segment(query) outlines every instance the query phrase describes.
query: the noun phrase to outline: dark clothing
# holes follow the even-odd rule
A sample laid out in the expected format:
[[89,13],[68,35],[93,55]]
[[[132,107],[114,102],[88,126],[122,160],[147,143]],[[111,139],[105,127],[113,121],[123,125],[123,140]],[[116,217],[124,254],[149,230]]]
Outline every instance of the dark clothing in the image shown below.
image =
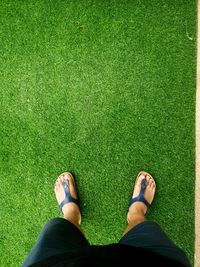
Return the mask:
[[191,266],[184,252],[175,245],[167,236],[160,227],[159,225],[151,221],[146,221],[139,224],[133,228],[115,244],[103,245],[90,245],[89,243],[83,234],[77,227],[67,220],[59,218],[52,219],[44,227],[34,247],[23,264],[23,267],[34,267],[38,266],[61,267],[67,266],[71,267],[86,266],[161,266],[178,266]]

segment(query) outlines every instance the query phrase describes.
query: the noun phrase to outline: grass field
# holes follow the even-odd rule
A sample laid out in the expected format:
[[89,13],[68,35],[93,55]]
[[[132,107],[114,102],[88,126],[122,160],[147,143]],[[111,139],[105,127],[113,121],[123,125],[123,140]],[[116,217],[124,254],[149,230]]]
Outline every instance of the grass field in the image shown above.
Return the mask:
[[77,181],[83,216],[83,228],[91,244],[105,244],[118,241],[126,225],[126,214],[136,175],[141,170],[146,170],[153,175],[157,183],[157,194],[149,218],[158,222],[175,243],[185,250],[189,258],[193,263],[194,223],[194,124],[195,102],[196,1],[133,0],[79,1],[34,0],[22,1],[3,0],[0,4],[0,45],[1,61],[0,68],[1,100],[0,119],[1,131],[0,135],[1,155],[0,191],[1,201],[0,249],[1,253],[0,266],[19,266],[33,245],[42,227],[47,220],[56,216],[60,216],[54,196],[53,189],[55,180],[60,173],[66,170],[72,171]]

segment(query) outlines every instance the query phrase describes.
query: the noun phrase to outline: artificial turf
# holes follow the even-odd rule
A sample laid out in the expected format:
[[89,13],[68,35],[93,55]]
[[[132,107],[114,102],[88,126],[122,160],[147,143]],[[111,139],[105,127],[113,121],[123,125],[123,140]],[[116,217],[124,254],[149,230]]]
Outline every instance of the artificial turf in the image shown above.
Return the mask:
[[3,0],[0,4],[0,41],[1,61],[0,67],[1,101],[0,117],[1,127],[0,139],[1,153],[1,187],[0,266],[18,266],[32,247],[42,227],[47,220],[59,215],[53,191],[55,179],[62,171],[70,170],[75,176],[81,202],[83,221],[82,226],[91,244],[105,244],[118,241],[125,227],[128,203],[131,196],[135,177],[140,170],[150,171],[157,183],[157,193],[148,218],[158,222],[175,243],[185,250],[189,258],[193,263],[194,243],[194,159],[195,67],[196,25],[196,1],[162,0],[122,0],[99,1],[86,0],[73,1],[41,0],[15,1]]

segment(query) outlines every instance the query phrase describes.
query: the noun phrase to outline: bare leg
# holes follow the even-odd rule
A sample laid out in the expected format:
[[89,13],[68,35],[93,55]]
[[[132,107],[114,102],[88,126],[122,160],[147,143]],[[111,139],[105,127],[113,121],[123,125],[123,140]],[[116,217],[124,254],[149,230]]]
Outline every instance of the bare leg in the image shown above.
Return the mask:
[[[69,183],[69,187],[70,193],[73,198],[77,198],[77,194],[75,186],[74,179],[71,173],[67,172],[62,174],[58,177],[58,178],[56,182],[54,190],[58,204],[59,204],[64,200],[65,196],[64,188],[63,187],[62,182],[64,179],[68,179]],[[83,232],[81,228],[80,229],[81,219],[81,215],[80,210],[77,204],[73,203],[74,202],[70,202],[66,204],[65,204],[62,209],[63,213],[63,218],[71,222],[72,223]]]
[[[144,203],[140,202],[136,202],[132,204],[129,210],[127,215],[127,219],[128,225],[123,234],[123,236],[131,229],[137,225],[138,224],[146,220],[145,216],[146,210],[147,212],[147,207]],[[142,172],[136,181],[132,198],[136,197],[139,195],[141,188],[141,184],[142,180],[146,177],[146,179],[148,182],[144,195],[145,199],[151,204],[153,200],[155,192],[156,186],[154,179],[149,176],[148,173],[144,172]]]

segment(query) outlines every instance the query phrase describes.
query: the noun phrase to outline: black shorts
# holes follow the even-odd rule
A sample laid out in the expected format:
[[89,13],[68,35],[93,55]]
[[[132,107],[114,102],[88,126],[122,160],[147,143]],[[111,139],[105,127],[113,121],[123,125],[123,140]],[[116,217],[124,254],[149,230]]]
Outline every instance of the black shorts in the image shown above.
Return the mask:
[[[85,247],[90,245],[88,241],[84,235],[75,225],[68,221],[64,219],[60,218],[54,218],[45,225],[38,238],[35,245],[25,260],[22,266],[26,267],[37,262],[39,262],[49,257],[64,253],[68,251]],[[120,239],[118,243],[131,246],[144,248],[166,257],[177,260],[187,266],[190,266],[190,264],[185,253],[173,243],[160,227],[158,224],[152,221],[146,221],[137,225],[129,231]]]

